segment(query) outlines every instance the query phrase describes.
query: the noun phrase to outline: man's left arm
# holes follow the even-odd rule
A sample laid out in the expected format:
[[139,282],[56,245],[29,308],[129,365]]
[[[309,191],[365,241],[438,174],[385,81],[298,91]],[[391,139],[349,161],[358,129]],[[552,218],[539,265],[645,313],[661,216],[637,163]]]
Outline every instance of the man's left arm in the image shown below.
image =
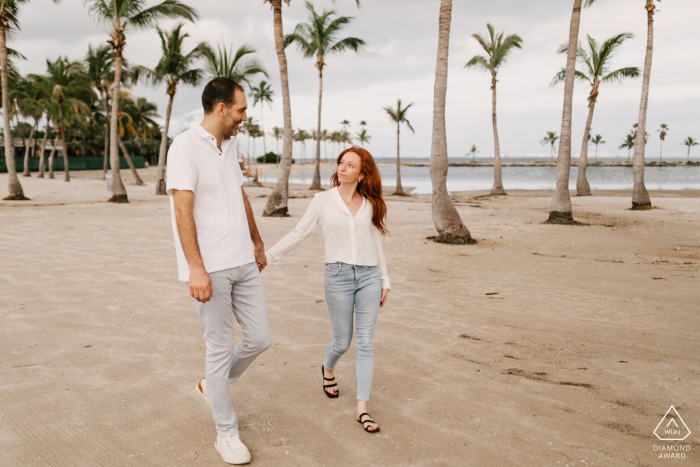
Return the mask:
[[267,261],[264,249],[264,244],[260,236],[249,201],[242,186],[241,189],[244,202],[248,224],[252,241],[254,246],[254,251],[256,262],[260,272],[267,266]]

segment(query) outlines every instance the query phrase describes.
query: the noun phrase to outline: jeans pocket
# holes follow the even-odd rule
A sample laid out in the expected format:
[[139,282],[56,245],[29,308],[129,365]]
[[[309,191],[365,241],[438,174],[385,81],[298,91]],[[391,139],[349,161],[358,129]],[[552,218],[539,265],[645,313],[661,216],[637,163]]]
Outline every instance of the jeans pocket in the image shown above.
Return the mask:
[[327,277],[331,277],[336,276],[340,273],[341,267],[340,263],[326,263],[325,276]]

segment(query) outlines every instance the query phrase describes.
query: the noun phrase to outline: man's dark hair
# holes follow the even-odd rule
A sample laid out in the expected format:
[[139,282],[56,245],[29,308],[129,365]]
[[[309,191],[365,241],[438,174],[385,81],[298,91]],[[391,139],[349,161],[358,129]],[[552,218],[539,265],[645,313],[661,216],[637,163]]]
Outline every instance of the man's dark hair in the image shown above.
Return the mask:
[[205,87],[202,94],[202,103],[205,115],[211,113],[219,103],[224,103],[227,108],[233,105],[235,97],[235,91],[245,92],[243,88],[232,80],[224,77],[217,77],[210,81]]

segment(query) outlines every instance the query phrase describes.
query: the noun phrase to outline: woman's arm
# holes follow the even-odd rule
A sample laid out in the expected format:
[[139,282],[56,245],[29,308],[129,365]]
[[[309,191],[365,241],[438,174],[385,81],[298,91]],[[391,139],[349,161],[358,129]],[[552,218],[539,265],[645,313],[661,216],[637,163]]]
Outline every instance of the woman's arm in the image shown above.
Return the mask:
[[293,230],[279,241],[265,253],[270,264],[278,264],[282,256],[292,250],[298,245],[313,231],[319,220],[319,210],[318,193],[312,200],[304,215]]
[[383,250],[382,240],[382,236],[378,229],[374,225],[371,227],[372,237],[374,242],[377,255],[379,271],[380,271],[382,285],[382,289],[391,290],[390,280],[388,274],[387,267]]

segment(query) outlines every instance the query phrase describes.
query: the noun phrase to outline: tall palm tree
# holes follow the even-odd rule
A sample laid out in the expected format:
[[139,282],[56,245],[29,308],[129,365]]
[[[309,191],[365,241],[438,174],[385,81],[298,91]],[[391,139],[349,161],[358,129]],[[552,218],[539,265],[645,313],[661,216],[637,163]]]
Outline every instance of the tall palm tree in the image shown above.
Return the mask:
[[665,141],[665,137],[666,137],[669,130],[669,126],[667,124],[663,123],[662,123],[659,130],[656,130],[659,132],[660,140],[660,153],[659,164],[662,164],[662,152],[663,142]]
[[189,21],[194,21],[198,16],[196,10],[178,0],[165,0],[153,6],[145,8],[145,0],[83,0],[90,5],[90,11],[98,20],[107,24],[113,29],[110,33],[111,39],[107,42],[111,45],[115,59],[115,68],[110,126],[110,156],[112,172],[112,182],[111,186],[113,195],[108,201],[119,203],[128,203],[128,196],[119,172],[118,115],[119,108],[120,88],[122,80],[122,69],[123,51],[126,44],[125,30],[130,27],[144,29],[152,27],[162,18],[182,18]]
[[34,138],[35,133],[44,114],[43,100],[47,97],[48,88],[43,84],[46,81],[30,77],[21,81],[23,82],[18,88],[17,102],[20,113],[26,118],[31,118],[33,122],[25,147],[23,176],[30,177],[31,175],[29,168],[29,158],[33,155],[36,145]]
[[109,45],[93,48],[92,45],[88,45],[88,52],[85,59],[86,67],[86,73],[103,106],[103,110],[105,115],[105,124],[104,131],[105,147],[103,157],[103,180],[105,177],[108,166],[109,142],[109,114],[108,103],[110,87],[114,77],[114,67],[115,57]]
[[275,126],[272,130],[272,136],[274,137],[276,141],[277,163],[278,165],[279,163],[279,158],[281,157],[279,149],[279,140],[283,138],[283,128],[282,128]]
[[[633,33],[622,33],[609,38],[599,47],[598,43],[589,35],[588,42],[589,51],[586,51],[580,43],[577,48],[578,61],[584,69],[575,71],[575,78],[591,84],[591,91],[588,98],[589,113],[584,130],[582,147],[578,166],[577,189],[577,196],[591,196],[590,187],[586,175],[588,148],[590,132],[595,106],[599,93],[600,84],[607,82],[621,82],[625,78],[639,77],[640,72],[638,67],[627,67],[618,69],[614,71],[610,71],[612,57],[619,47],[628,39],[633,37]],[[562,69],[555,77],[552,83],[554,85],[565,80],[566,69]],[[560,47],[560,53],[567,53],[567,45]]]
[[11,53],[7,46],[7,37],[12,31],[20,29],[18,15],[20,6],[27,4],[30,0],[2,0],[0,7],[0,91],[2,95],[1,99],[3,114],[4,150],[8,175],[8,195],[3,200],[28,200],[24,193],[21,185],[17,176],[14,154],[14,149],[10,126],[10,109],[9,68],[8,57]]
[[[367,130],[363,128],[362,131],[357,134],[357,138],[360,143],[365,144],[370,142],[371,141],[371,137],[367,132]],[[322,137],[323,139],[323,134]]]
[[591,142],[595,145],[596,148],[595,153],[595,162],[597,165],[598,159],[598,146],[601,144],[605,144],[605,140],[604,142],[602,135],[597,134],[592,138]]
[[315,65],[319,74],[319,91],[316,148],[316,158],[313,179],[310,190],[321,190],[320,171],[321,147],[321,140],[323,83],[323,69],[327,64],[325,58],[333,54],[339,54],[349,51],[359,52],[366,43],[361,39],[350,36],[339,40],[338,35],[349,25],[353,18],[344,16],[338,16],[334,10],[325,10],[320,14],[314,9],[313,4],[307,1],[306,6],[310,22],[298,24],[293,33],[285,36],[285,47],[294,44],[306,59],[315,57],[316,61]]
[[414,104],[412,103],[404,107],[403,108],[401,99],[398,99],[396,108],[386,107],[384,109],[391,119],[397,126],[397,151],[396,184],[396,189],[394,195],[406,196],[406,194],[402,187],[400,171],[401,164],[400,161],[400,132],[401,124],[404,123],[415,135],[415,131],[407,118],[408,109]]
[[[57,132],[62,149],[64,165],[65,182],[70,181],[68,150],[64,120],[64,111],[72,109],[76,111],[89,112],[86,101],[90,98],[86,96],[93,94],[83,64],[78,61],[69,61],[67,57],[60,57],[53,62],[47,60],[47,77],[50,84],[52,97],[56,103],[58,113],[56,121],[57,125]],[[34,75],[38,79],[42,79],[42,76]]]
[[448,164],[445,115],[449,50],[449,40],[452,12],[452,0],[440,0],[439,35],[435,78],[433,122],[430,169],[432,186],[432,216],[438,235],[434,240],[441,243],[460,244],[475,243],[449,197],[446,187]]
[[689,137],[681,144],[688,147],[687,156],[687,162],[690,162],[690,155],[689,157],[690,150],[693,146],[697,146],[699,143],[691,137]]
[[464,67],[477,67],[491,74],[492,106],[492,119],[494,138],[494,152],[495,156],[494,167],[494,183],[491,192],[492,195],[506,195],[502,182],[502,171],[500,153],[500,148],[497,125],[496,98],[496,89],[498,72],[501,66],[505,64],[507,58],[514,49],[521,48],[522,40],[519,36],[515,34],[504,37],[504,32],[496,34],[492,24],[487,24],[489,35],[488,40],[477,33],[471,36],[476,39],[486,53],[486,56],[475,55]]
[[267,104],[271,107],[274,93],[271,88],[271,87],[266,81],[262,80],[257,87],[253,87],[252,91],[254,99],[253,106],[260,104],[261,125],[261,131],[263,135],[263,144],[264,154],[267,154],[264,126],[263,115],[263,109],[265,104]]
[[468,153],[472,155],[472,162],[475,162],[475,154],[479,152],[477,146],[474,144],[472,144],[470,149]]
[[634,147],[635,140],[635,136],[634,133],[629,133],[631,134],[626,135],[625,139],[624,139],[622,144],[619,147],[619,149],[628,149],[628,155],[627,162],[629,163],[631,155],[631,151]]
[[548,144],[551,146],[550,159],[554,160],[553,159],[553,154],[555,149],[555,145],[556,143],[559,139],[559,137],[556,132],[548,131],[546,136],[545,136],[541,142],[541,146],[542,144],[544,146]]
[[[270,2],[273,14],[275,43],[280,72],[280,80],[283,104],[283,149],[279,166],[280,172],[277,183],[266,204],[263,215],[267,217],[288,217],[288,194],[289,176],[292,164],[293,134],[287,60],[285,52],[282,13],[282,0],[264,0],[264,4]],[[284,0],[288,5],[291,0]]]
[[203,56],[206,62],[206,70],[210,77],[224,77],[230,79],[243,86],[250,88],[253,86],[250,80],[255,76],[261,74],[267,77],[267,74],[258,60],[252,55],[256,54],[256,50],[250,46],[246,45],[241,46],[233,53],[233,48],[227,48],[217,45],[216,51],[208,45],[203,45],[201,48]]
[[[264,5],[269,2],[273,13],[275,46],[280,70],[280,82],[282,90],[283,104],[283,116],[284,126],[283,149],[280,166],[280,172],[277,183],[268,200],[263,213],[265,217],[288,217],[288,194],[289,176],[291,169],[292,161],[293,129],[292,124],[287,61],[285,52],[282,13],[282,0],[263,0]],[[361,4],[359,0],[355,0],[359,9]],[[291,0],[283,0],[289,5]]]
[[547,223],[562,224],[576,224],[573,218],[569,187],[569,182],[571,162],[571,132],[572,108],[576,60],[577,56],[577,46],[582,6],[588,7],[597,0],[574,0],[572,15],[570,25],[565,74],[564,100],[560,141],[557,162],[557,174],[556,187]]
[[647,43],[644,66],[642,90],[640,102],[640,106],[638,124],[638,129],[635,135],[633,170],[634,183],[632,201],[632,210],[647,210],[651,209],[651,201],[647,190],[644,183],[646,132],[645,132],[649,89],[653,51],[653,25],[655,9],[654,0],[646,0],[647,20]]
[[171,31],[167,31],[157,28],[157,32],[160,39],[162,56],[153,70],[145,67],[134,67],[134,80],[144,79],[155,85],[166,84],[166,93],[168,97],[168,103],[159,150],[156,189],[156,195],[166,195],[165,171],[168,134],[174,99],[178,84],[196,86],[202,77],[202,70],[193,67],[194,62],[203,55],[204,44],[199,44],[186,53],[182,44],[190,35],[182,31],[185,23],[180,23],[173,27]]

